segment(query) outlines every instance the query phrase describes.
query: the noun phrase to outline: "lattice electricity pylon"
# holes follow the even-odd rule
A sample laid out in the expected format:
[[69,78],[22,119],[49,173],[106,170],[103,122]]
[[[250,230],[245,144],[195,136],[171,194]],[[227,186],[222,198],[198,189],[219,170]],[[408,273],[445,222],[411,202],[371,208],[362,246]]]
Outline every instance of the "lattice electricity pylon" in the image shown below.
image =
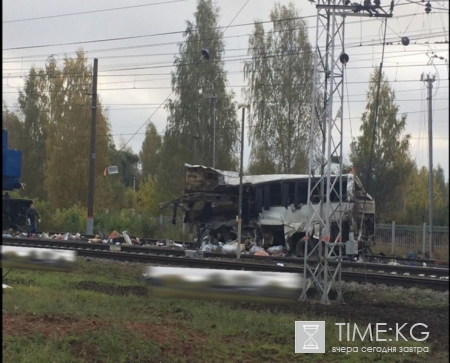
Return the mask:
[[[349,58],[345,51],[344,41],[346,16],[392,17],[393,3],[391,1],[391,14],[387,14],[380,6],[380,0],[374,0],[374,5],[368,0],[364,0],[364,6],[356,3],[351,4],[349,0],[318,0],[316,5],[317,11],[316,40],[314,63],[314,85],[312,103],[309,162],[309,175],[307,204],[309,213],[304,253],[304,267],[301,300],[307,300],[307,291],[313,284],[320,295],[322,303],[329,304],[329,293],[332,287],[336,289],[338,301],[343,302],[341,283],[342,249],[345,245],[342,239],[342,215],[347,212],[343,207],[342,198],[343,111],[344,89],[344,70]],[[313,173],[318,151],[317,138],[322,142],[320,157],[320,177],[314,177]],[[338,165],[338,175],[332,177],[332,164]],[[329,264],[330,260],[335,260],[334,270],[330,270]],[[311,259],[318,259],[314,267],[309,266]],[[333,116],[333,107],[336,103],[339,111]]]

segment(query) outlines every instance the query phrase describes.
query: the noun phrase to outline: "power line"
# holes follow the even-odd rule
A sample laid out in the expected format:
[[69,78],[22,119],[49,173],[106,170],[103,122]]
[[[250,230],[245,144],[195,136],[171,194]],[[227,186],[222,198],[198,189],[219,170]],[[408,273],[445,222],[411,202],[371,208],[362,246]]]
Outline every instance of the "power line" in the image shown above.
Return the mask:
[[[109,91],[132,90],[145,90],[168,89],[173,89],[169,86],[162,86],[160,87],[137,87],[139,88],[132,87],[128,87],[108,89],[99,89],[99,91]],[[389,81],[389,83],[395,83],[414,82],[418,82],[415,78],[414,80],[401,80]],[[250,86],[244,84],[242,85],[229,85],[224,87],[231,88],[245,88]],[[366,81],[356,81],[348,82],[348,84],[367,84],[372,82],[368,80]],[[301,83],[297,84],[293,83],[281,83],[276,85],[302,85]],[[18,92],[2,92],[5,94],[12,94]],[[65,92],[63,91],[47,91],[45,92]],[[407,100],[395,100],[398,101],[409,101]],[[362,101],[350,101],[353,102],[364,102]],[[86,89],[86,93],[90,92]],[[410,101],[416,101],[411,99],[410,99]],[[38,94],[36,93],[29,93],[32,94]],[[444,100],[446,99],[448,98],[444,98]],[[437,99],[440,100],[442,99]]]
[[[175,56],[181,54],[178,52],[172,52],[168,53],[157,53],[135,54],[118,55],[104,56],[101,57],[102,60],[108,59],[129,58],[153,57],[164,56]],[[13,57],[3,58],[2,63],[13,63],[22,62],[26,63],[43,62],[48,56],[44,58],[40,59],[21,59],[24,58],[19,56],[17,57]],[[403,50],[397,50],[386,52],[387,54],[400,53],[411,53],[419,51],[414,49]],[[229,49],[225,49],[225,53],[242,51],[242,49],[236,48]],[[193,52],[185,52],[182,54],[190,54]],[[257,49],[257,47],[254,47],[250,49]],[[369,55],[369,53],[365,53],[364,55]],[[289,52],[288,56],[292,55]],[[438,28],[434,29],[438,31]],[[412,44],[413,46],[418,44]],[[88,52],[92,54],[92,51]],[[405,54],[404,56],[409,56]]]
[[[57,46],[83,44],[98,43],[114,41],[118,41],[151,37],[164,36],[178,34],[184,34],[185,30],[180,31],[176,31],[143,35],[130,36],[126,37],[111,38],[92,40],[79,41],[75,42],[59,43],[40,45],[26,46],[7,48],[3,49],[4,51],[11,50],[31,49],[36,48],[41,48]],[[213,30],[217,30],[224,29],[226,30],[230,27],[235,27],[250,26],[255,24],[254,22],[250,23],[238,24],[231,26],[232,21],[228,26],[220,26],[209,29]],[[304,17],[299,17],[287,19],[282,19],[276,21],[301,20],[314,17],[316,16],[306,16]],[[262,21],[256,23],[271,23],[274,21],[270,20],[271,21]],[[209,40],[220,39],[215,37]],[[174,44],[178,44],[180,42],[174,42]],[[244,8],[242,7],[239,12]],[[203,41],[201,40],[195,40],[198,41]],[[249,0],[247,0],[246,5]]]
[[[82,41],[41,45],[26,46],[6,48],[2,49],[5,51],[12,50],[18,50],[40,48],[67,45],[87,44],[94,43],[99,43],[104,42],[125,40],[142,38],[149,37],[164,36],[178,34],[182,34],[186,31],[184,30],[178,31],[143,35],[132,36],[126,37],[110,38],[94,40],[88,40]],[[223,28],[227,29],[230,27],[235,27],[248,26],[255,25],[255,23],[272,23],[275,21],[270,20],[266,21],[258,21],[250,23],[238,24],[233,26],[229,25],[226,27],[221,26],[211,29],[218,30]],[[310,16],[298,17],[290,19],[282,19],[276,21],[298,20],[302,19],[315,18],[315,14]],[[416,14],[407,14],[405,15],[398,16],[395,18],[401,18],[410,16],[414,16]],[[306,27],[306,29],[311,29],[316,27],[314,26],[310,27]],[[356,22],[348,22],[347,24],[358,23]],[[171,44],[178,44],[179,42],[168,43]],[[237,37],[235,36],[229,36],[232,37]]]
[[[158,87],[127,87],[105,88],[99,88],[99,91],[108,91],[131,90],[138,90],[161,89],[172,89],[172,86],[160,86]],[[402,67],[406,68],[413,67],[423,67],[423,64],[413,64],[409,65],[398,65],[384,66],[384,68],[397,68]],[[369,69],[374,68],[369,66],[361,66],[357,67],[349,67],[349,69]],[[297,85],[299,84],[293,83],[279,83],[273,85]],[[230,87],[248,87],[248,85],[230,85],[226,87]],[[392,83],[410,81],[408,80],[396,80],[388,82]],[[114,82],[119,84],[137,82],[135,81],[124,81],[122,82]],[[312,70],[312,68],[302,68],[298,70]],[[150,82],[155,81],[158,79],[152,80],[145,80],[142,82]],[[366,83],[370,81],[364,82],[358,81],[356,82],[348,82],[351,83]],[[21,88],[16,88],[8,85],[5,86],[19,90]],[[232,73],[242,73],[242,71],[235,71]],[[126,76],[130,77],[137,76],[131,74]],[[147,68],[161,68],[159,67],[144,67]],[[64,92],[64,90],[54,91],[55,92]],[[234,63],[241,60],[233,60]],[[16,93],[14,92],[3,92],[6,93]],[[223,72],[227,74],[232,72]],[[115,70],[111,70],[112,73]],[[114,84],[113,82],[109,84]],[[164,79],[159,79],[160,80]]]
[[[163,63],[140,63],[143,64],[150,64],[149,66],[145,66],[129,65],[111,65],[111,67],[119,67],[117,68],[110,68],[104,71],[100,71],[101,73],[110,72],[129,71],[133,71],[145,69],[166,68],[170,68],[175,67],[181,65],[193,65],[196,63],[194,62],[178,63],[176,64],[172,62],[168,63],[167,62]],[[250,56],[243,58],[236,58],[240,56],[227,56],[219,58],[216,60],[212,60],[212,62],[222,62],[226,61],[227,63],[238,62],[255,59],[272,58],[280,56],[280,53],[267,53],[267,55],[257,56]],[[11,73],[7,76],[11,78],[16,77],[15,73],[11,74]],[[296,56],[302,53],[293,53],[288,56]],[[350,67],[353,69],[364,68],[368,68],[363,66],[364,67]],[[353,47],[350,45],[346,48],[353,48],[358,46]],[[69,72],[64,74],[78,74]],[[3,69],[7,71],[13,69]],[[399,66],[404,68],[404,65]],[[419,65],[423,67],[423,64]],[[47,75],[47,73],[43,73]]]
[[[136,49],[141,49],[151,47],[165,46],[170,45],[174,45],[179,44],[178,40],[177,42],[154,43],[143,45],[129,46],[110,48],[83,51],[87,54],[92,53],[97,53],[114,51]],[[443,41],[438,41],[431,43],[427,42],[423,43],[410,43],[409,47],[414,46],[424,46],[429,47],[429,44],[442,45],[448,44],[447,40]],[[368,46],[381,46],[381,44],[375,43],[362,45],[359,43],[352,43],[355,45],[349,48],[358,48]],[[215,40],[217,38],[207,38],[200,40],[187,40],[184,42],[195,42]],[[245,36],[249,36],[252,34],[241,34],[239,35],[227,36],[222,38],[231,38]],[[388,46],[397,44],[393,44],[400,40],[396,38],[391,40],[393,41],[388,42]],[[17,57],[11,57],[16,58],[20,61],[27,56]],[[51,56],[64,53],[57,53],[49,55]],[[76,52],[71,52],[67,54],[76,54]],[[11,59],[10,57],[6,59]]]
[[11,23],[29,21],[45,19],[64,17],[78,15],[82,15],[103,12],[121,10],[136,8],[146,7],[158,5],[164,5],[172,3],[185,2],[188,0],[173,0],[169,1],[145,4],[130,6],[121,7],[104,9],[87,11],[81,12],[70,13],[55,15],[46,16],[30,18],[10,20],[1,22],[4,24],[7,23]]

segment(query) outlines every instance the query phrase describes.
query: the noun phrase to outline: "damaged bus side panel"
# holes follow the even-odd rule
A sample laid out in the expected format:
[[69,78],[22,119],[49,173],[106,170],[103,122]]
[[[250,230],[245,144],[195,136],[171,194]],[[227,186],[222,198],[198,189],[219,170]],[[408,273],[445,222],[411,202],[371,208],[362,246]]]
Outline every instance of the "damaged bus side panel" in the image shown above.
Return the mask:
[[[305,236],[309,236],[310,243],[317,242],[320,233],[318,219],[313,219],[310,230],[307,230],[308,222],[314,212],[309,210],[307,202],[308,192],[308,175],[257,175],[243,177],[243,238],[241,242],[249,246],[256,245],[265,248],[280,246],[290,254],[296,256],[303,256]],[[237,239],[237,223],[236,218],[238,207],[239,177],[237,173],[219,170],[199,165],[193,166],[186,164],[185,194],[178,200],[172,202],[175,216],[178,206],[185,211],[184,222],[191,226],[191,231],[195,226],[199,245],[207,236],[212,243],[228,243]],[[330,194],[332,210],[337,210],[339,197],[336,191],[342,191],[342,241],[348,241],[352,231],[359,248],[365,247],[370,253],[373,241],[374,229],[375,202],[364,190],[360,181],[354,174],[332,176],[335,186]],[[331,240],[339,239],[336,212],[331,221]],[[319,205],[320,196],[318,186],[312,193],[312,204]],[[324,215],[332,215],[331,211],[326,211],[324,204]],[[310,185],[314,185],[319,181],[317,176]]]

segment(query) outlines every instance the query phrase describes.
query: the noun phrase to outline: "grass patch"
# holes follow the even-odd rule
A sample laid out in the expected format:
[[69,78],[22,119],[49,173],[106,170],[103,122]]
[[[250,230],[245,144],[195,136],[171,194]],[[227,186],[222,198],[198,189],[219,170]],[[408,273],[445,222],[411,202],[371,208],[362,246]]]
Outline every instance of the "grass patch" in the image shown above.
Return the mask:
[[[142,279],[143,265],[89,261],[79,259],[72,273],[63,273],[43,271],[14,270],[9,273],[5,282],[14,288],[3,293],[3,361],[8,362],[203,362],[211,363],[236,362],[248,363],[273,362],[421,362],[425,359],[433,359],[434,363],[448,361],[448,329],[430,326],[440,332],[442,341],[436,342],[437,335],[431,332],[431,354],[371,353],[342,354],[329,352],[332,346],[377,346],[379,343],[339,342],[336,322],[357,322],[362,324],[384,322],[397,316],[399,322],[422,322],[422,318],[436,319],[430,325],[448,320],[448,314],[442,318],[438,316],[448,304],[448,296],[434,301],[434,305],[420,303],[425,296],[420,292],[400,289],[398,294],[362,290],[347,293],[347,306],[329,306],[297,303],[293,305],[218,302],[210,301],[163,299],[151,295]],[[295,320],[327,320],[327,354],[294,354],[294,324]],[[388,346],[428,346],[421,343],[393,343]]]

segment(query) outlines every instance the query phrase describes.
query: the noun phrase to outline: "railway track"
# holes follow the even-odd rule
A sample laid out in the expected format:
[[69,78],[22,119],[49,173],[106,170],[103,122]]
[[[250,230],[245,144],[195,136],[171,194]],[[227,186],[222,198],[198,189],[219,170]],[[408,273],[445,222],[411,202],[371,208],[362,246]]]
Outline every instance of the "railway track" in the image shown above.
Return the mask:
[[[366,263],[343,261],[341,267],[352,269],[362,269],[374,271],[382,271],[390,273],[422,275],[441,277],[449,276],[449,268],[443,268],[401,265],[392,265],[366,262]],[[88,242],[45,239],[11,238],[3,238],[4,244],[10,246],[12,242],[15,245],[41,247],[45,247],[75,249],[83,248],[84,249],[92,249],[104,251],[117,250],[118,246],[100,243],[93,244]],[[158,247],[132,246],[126,246],[120,245],[120,252],[128,252],[146,254],[152,254],[174,256],[186,256],[194,252],[196,256],[208,258],[233,259],[236,258],[234,254],[225,254],[212,252],[190,251],[172,248]],[[290,257],[257,256],[244,254],[240,256],[244,260],[248,260],[266,262],[272,262],[290,263],[298,265],[303,265],[303,259]],[[311,260],[311,265],[317,261]]]
[[[70,241],[36,240],[13,238],[3,238],[3,244],[10,246],[21,246],[45,248],[57,248],[75,250],[79,256],[124,261],[148,263],[155,263],[169,265],[236,270],[302,273],[304,269],[300,266],[293,267],[263,264],[195,258],[177,257],[153,254],[153,251],[162,248],[153,248],[122,246],[121,251],[112,252],[105,250],[111,248],[106,244],[94,244]],[[375,264],[366,264],[366,271],[370,269],[374,272],[366,272],[342,271],[341,276],[344,281],[363,282],[411,287],[429,288],[436,290],[445,291],[449,289],[449,280],[439,279],[438,274],[448,277],[448,269],[427,268],[432,272],[434,277],[430,278],[423,276],[403,276],[399,272],[411,271],[412,266],[395,266]],[[392,274],[381,273],[377,272],[380,266],[385,273],[389,268]],[[416,272],[422,271],[419,275],[424,275],[424,268],[414,267]],[[222,257],[227,256],[209,253],[213,257]],[[361,264],[352,264],[350,268],[355,267],[361,268]],[[166,249],[166,253],[172,253],[177,250]],[[270,261],[270,258],[260,257],[261,260]],[[344,269],[350,267],[346,265],[342,265]]]
[[[433,259],[411,258],[413,259],[402,257],[397,256],[379,255],[366,255],[365,257],[370,260],[376,259],[377,260],[390,260],[394,259],[398,262],[406,262],[409,264],[414,263],[421,266],[425,262],[427,266],[434,265],[438,265],[449,266],[449,261],[431,260]],[[182,244],[186,246],[191,246],[196,243],[193,241],[174,241],[175,243]],[[141,241],[149,243],[155,243],[161,239],[144,238],[140,238]],[[81,236],[87,239],[94,238],[96,235],[86,234],[81,233]],[[47,233],[50,235],[59,234],[63,235],[65,232],[57,232],[53,231]],[[44,232],[36,232],[36,234],[41,234]]]

